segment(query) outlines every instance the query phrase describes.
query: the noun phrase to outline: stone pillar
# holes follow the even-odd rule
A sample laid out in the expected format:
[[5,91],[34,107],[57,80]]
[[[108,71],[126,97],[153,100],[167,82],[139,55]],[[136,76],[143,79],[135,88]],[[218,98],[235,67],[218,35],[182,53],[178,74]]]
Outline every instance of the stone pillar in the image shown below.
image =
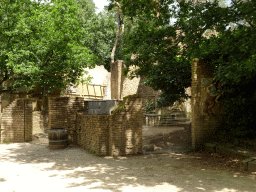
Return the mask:
[[198,59],[192,59],[192,85],[191,90],[192,96],[191,101],[192,113],[191,117],[192,125],[192,145],[195,151],[196,150],[200,149],[207,140],[211,139],[211,137],[215,132],[219,125],[221,121],[221,115],[223,112],[223,107],[222,103],[215,103],[211,109],[210,113],[207,112],[206,107],[208,100],[213,99],[211,102],[215,101],[215,97],[210,97],[209,91],[207,89],[204,83],[206,81],[211,82],[213,74],[213,70],[210,62],[205,62]]
[[122,60],[118,60],[113,63],[110,64],[111,78],[111,97],[112,101],[114,99],[120,100],[121,98],[121,84],[122,76],[123,62]]

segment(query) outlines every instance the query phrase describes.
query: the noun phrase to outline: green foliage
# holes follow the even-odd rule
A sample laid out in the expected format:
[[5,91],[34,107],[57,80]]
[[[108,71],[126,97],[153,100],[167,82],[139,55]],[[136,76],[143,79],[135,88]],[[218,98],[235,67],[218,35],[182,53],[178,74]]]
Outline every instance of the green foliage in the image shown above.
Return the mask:
[[129,95],[123,98],[122,102],[114,109],[111,111],[111,114],[116,114],[116,113],[121,111],[124,110],[125,110],[125,106],[126,102],[129,102],[130,101],[132,97],[137,97],[135,98],[139,97],[139,98],[141,97],[136,94],[132,95]]
[[[155,89],[159,89],[163,91],[157,106],[165,106],[173,104],[177,100],[182,100],[186,98],[185,89],[191,85],[191,60],[195,58],[206,59],[214,64],[214,80],[222,82],[222,89],[217,91],[222,94],[222,98],[225,98],[226,118],[229,123],[229,130],[233,129],[238,134],[252,134],[255,130],[252,125],[255,123],[253,116],[256,104],[255,99],[256,92],[254,88],[256,73],[255,57],[256,53],[256,47],[255,43],[256,35],[256,19],[256,2],[251,0],[245,1],[233,0],[229,6],[224,6],[223,1],[177,1],[175,4],[173,0],[151,1],[142,0],[138,1],[119,0],[126,17],[126,25],[128,29],[125,34],[124,49],[123,49],[127,66],[133,65],[140,66],[133,76],[142,75],[147,77],[145,84],[150,86]],[[136,55],[136,59],[131,59],[132,54]]]
[[104,10],[104,11],[97,14],[95,12],[95,6],[92,1],[88,6],[87,0],[76,0],[80,6],[79,5],[82,22],[82,29],[84,32],[83,45],[89,49],[91,54],[95,55],[95,63],[98,65],[104,65],[107,70],[110,70],[110,61],[111,51],[114,44],[116,29],[115,16],[112,12]]
[[0,37],[1,41],[0,50],[0,70],[1,68],[0,84],[8,80],[13,83],[10,86],[10,90],[14,90],[20,87],[25,87],[27,91],[32,89],[38,85],[51,89],[56,88],[60,89],[65,88],[67,84],[74,83],[83,73],[83,69],[93,63],[93,58],[86,47],[82,46],[82,38],[84,38],[84,32],[80,28],[82,21],[79,15],[77,4],[71,0],[53,0],[52,4],[25,0],[2,0],[0,3]]
[[0,143],[1,144],[11,144],[13,142],[9,141],[4,141],[6,142]]
[[[176,37],[176,27],[170,25],[170,18],[174,15],[169,11],[168,4],[164,4],[160,7],[153,2],[151,8],[150,4],[143,4],[144,0],[140,3],[144,5],[139,6],[135,17],[130,20],[125,20],[127,30],[124,37],[124,46],[123,53],[125,57],[127,67],[134,64],[140,68],[136,71],[136,75],[141,75],[147,78],[144,84],[149,86],[156,90],[162,90],[163,93],[157,103],[157,107],[172,105],[175,101],[184,99],[189,97],[185,93],[185,89],[191,85],[191,73],[190,60],[187,59],[187,55],[183,54],[182,50],[178,45],[178,38],[176,43],[171,37]],[[126,13],[131,12],[132,8],[130,9],[122,5],[126,9],[122,11]],[[157,20],[157,10],[162,12]],[[131,59],[131,54],[136,54],[136,59]],[[165,3],[170,3],[169,1]],[[141,14],[142,12],[146,14]]]
[[116,114],[118,112],[123,111],[121,110],[125,109],[125,104],[127,100],[129,101],[130,96],[125,96],[127,97],[124,97],[122,102],[114,109],[111,111],[111,114]]
[[146,102],[145,105],[146,105],[145,110],[146,113],[149,113],[155,110],[156,109],[156,105],[154,101],[148,101],[150,102]]
[[92,149],[90,153],[94,155],[98,156],[97,152],[93,150]]

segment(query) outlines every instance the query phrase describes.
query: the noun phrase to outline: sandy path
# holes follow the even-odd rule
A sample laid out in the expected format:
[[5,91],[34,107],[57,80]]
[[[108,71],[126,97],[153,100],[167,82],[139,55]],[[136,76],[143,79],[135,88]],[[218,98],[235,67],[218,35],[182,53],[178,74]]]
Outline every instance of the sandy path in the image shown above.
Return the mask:
[[14,144],[0,144],[0,192],[52,192],[103,191],[112,191],[116,192],[127,191],[151,191],[162,192],[166,191],[171,192],[195,192],[199,191],[222,192],[256,192],[256,181],[248,174],[225,169],[211,162],[206,163],[199,157],[188,155],[171,153],[114,158],[110,157],[98,157],[91,154],[78,147],[74,146],[61,150],[48,150],[47,138],[41,138],[37,142]]

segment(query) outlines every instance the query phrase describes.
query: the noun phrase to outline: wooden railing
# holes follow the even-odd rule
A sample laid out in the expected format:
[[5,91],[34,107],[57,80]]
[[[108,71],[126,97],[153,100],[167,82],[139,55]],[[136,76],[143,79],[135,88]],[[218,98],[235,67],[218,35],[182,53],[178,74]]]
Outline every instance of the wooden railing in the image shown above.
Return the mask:
[[83,85],[82,90],[82,96],[86,99],[99,100],[103,100],[104,96],[104,88],[108,86],[103,85],[89,84],[85,84],[87,85]]

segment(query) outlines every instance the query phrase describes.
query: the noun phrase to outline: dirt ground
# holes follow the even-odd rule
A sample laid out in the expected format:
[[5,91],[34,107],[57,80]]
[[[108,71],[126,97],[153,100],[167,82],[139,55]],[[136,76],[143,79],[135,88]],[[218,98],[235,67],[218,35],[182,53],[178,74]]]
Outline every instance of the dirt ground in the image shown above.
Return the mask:
[[145,152],[143,155],[113,158],[114,157],[99,157],[91,154],[76,146],[72,145],[65,149],[59,150],[50,150],[48,147],[48,139],[44,137],[40,137],[29,143],[0,144],[0,190],[4,192],[44,192],[59,191],[63,192],[98,191],[111,191],[115,192],[128,191],[142,191],[195,192],[199,191],[220,192],[256,192],[256,178],[252,174],[239,171],[239,159],[224,158],[215,154],[209,155],[201,153],[189,153],[189,145],[191,141],[189,136],[183,128],[145,128],[144,126],[143,131],[144,145],[154,145],[154,151]]
[[177,152],[186,152],[190,150],[191,150],[191,145],[192,141],[191,139],[191,135],[187,133],[183,127],[167,127],[161,126],[163,127],[143,127],[143,143],[144,149],[147,149],[146,146],[153,146],[151,147],[155,149],[153,151],[151,150],[144,150],[145,152],[156,153]]

